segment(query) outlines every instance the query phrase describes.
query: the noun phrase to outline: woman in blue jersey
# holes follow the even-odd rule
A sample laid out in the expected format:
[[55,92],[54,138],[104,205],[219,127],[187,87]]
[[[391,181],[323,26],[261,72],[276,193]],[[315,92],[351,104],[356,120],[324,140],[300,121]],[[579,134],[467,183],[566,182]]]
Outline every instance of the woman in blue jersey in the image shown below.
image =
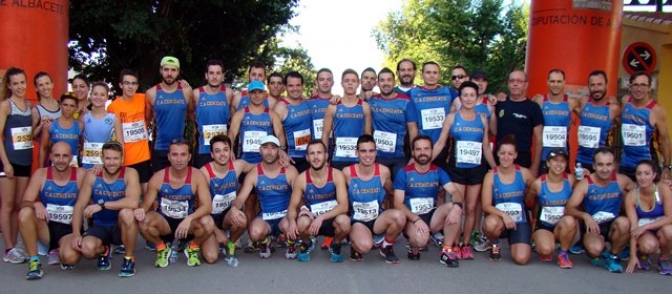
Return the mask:
[[672,265],[668,259],[672,250],[672,192],[667,184],[655,181],[658,176],[653,160],[643,160],[636,165],[636,172],[637,188],[626,195],[625,202],[625,211],[631,225],[630,246],[630,258],[625,273],[632,273],[636,267],[642,270],[648,270],[650,266],[649,256],[660,250],[659,258],[657,262],[659,273],[665,275],[672,275]]
[[49,156],[49,151],[52,144],[63,141],[69,144],[71,148],[73,156],[71,164],[73,166],[78,166],[78,158],[77,158],[83,127],[83,123],[75,119],[74,116],[78,106],[78,99],[72,92],[65,92],[60,98],[62,114],[63,115],[56,120],[54,120],[49,129],[42,132],[41,139],[39,157],[39,162],[44,163]]
[[465,197],[465,209],[466,215],[464,223],[463,237],[464,243],[458,252],[462,259],[473,259],[474,255],[470,241],[475,222],[478,202],[484,177],[489,169],[494,168],[496,164],[489,143],[489,127],[486,115],[478,113],[475,109],[478,102],[478,87],[474,82],[467,81],[462,83],[459,89],[461,107],[459,111],[449,114],[444,121],[440,136],[434,147],[432,160],[436,159],[446,144],[447,140],[451,139],[447,172],[451,180]]
[[104,82],[97,82],[92,85],[90,101],[92,106],[90,111],[85,113],[80,119],[80,124],[84,125],[83,138],[83,146],[81,154],[82,166],[86,169],[90,169],[97,165],[102,166],[102,147],[105,142],[111,141],[116,138],[120,141],[123,136],[120,118],[114,114],[106,112],[105,105],[109,96],[109,87]]
[[564,214],[565,205],[572,193],[572,188],[576,181],[574,176],[565,172],[569,156],[562,146],[549,149],[546,159],[546,164],[549,173],[544,174],[533,182],[526,196],[526,200],[536,200],[538,205],[535,209],[536,221],[535,229],[532,238],[536,245],[536,250],[542,261],[551,262],[557,239],[560,243],[560,248],[558,252],[558,263],[561,268],[572,268],[573,264],[569,259],[568,251],[576,234],[576,219]]
[[484,221],[484,233],[492,243],[492,250],[489,258],[494,261],[501,261],[501,247],[499,243],[500,238],[508,238],[512,259],[519,265],[525,265],[529,260],[531,253],[530,239],[531,233],[531,225],[525,208],[524,199],[526,188],[534,180],[529,170],[513,163],[518,154],[514,136],[507,136],[498,144],[497,155],[501,164],[486,174],[482,189],[482,207],[486,217]]

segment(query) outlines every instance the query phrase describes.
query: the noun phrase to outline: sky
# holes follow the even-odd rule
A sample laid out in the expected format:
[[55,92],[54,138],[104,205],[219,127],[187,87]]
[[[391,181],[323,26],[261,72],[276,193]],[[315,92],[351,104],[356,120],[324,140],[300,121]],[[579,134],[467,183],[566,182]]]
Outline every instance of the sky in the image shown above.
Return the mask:
[[[382,51],[378,49],[375,39],[372,35],[373,28],[391,12],[401,10],[403,0],[345,0],[335,1],[313,0],[300,0],[296,11],[298,15],[291,20],[290,25],[299,26],[299,33],[286,36],[283,40],[283,44],[290,47],[300,44],[306,49],[316,69],[325,68],[330,68],[334,74],[335,83],[333,89],[333,93],[342,94],[342,89],[340,85],[340,75],[346,68],[351,68],[359,72],[368,67],[373,67],[376,71],[380,70],[385,57]],[[316,77],[305,77],[312,80]]]

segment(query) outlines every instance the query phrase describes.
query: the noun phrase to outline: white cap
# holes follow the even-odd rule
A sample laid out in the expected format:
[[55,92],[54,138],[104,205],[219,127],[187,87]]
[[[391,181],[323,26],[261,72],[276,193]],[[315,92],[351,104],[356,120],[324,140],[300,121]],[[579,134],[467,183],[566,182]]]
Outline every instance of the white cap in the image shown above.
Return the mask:
[[270,143],[272,143],[279,147],[281,146],[278,138],[272,135],[266,135],[262,140],[260,145],[264,145]]

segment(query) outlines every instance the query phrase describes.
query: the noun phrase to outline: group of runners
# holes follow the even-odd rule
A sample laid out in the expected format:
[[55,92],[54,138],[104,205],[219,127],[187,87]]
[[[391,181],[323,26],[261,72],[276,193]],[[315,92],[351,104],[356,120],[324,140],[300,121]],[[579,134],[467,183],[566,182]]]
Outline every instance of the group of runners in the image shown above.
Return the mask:
[[[344,261],[343,244],[350,244],[350,259],[357,261],[376,247],[385,263],[400,263],[393,246],[404,235],[408,260],[418,260],[431,241],[440,247],[438,262],[448,267],[458,267],[460,260],[474,259],[474,251],[489,251],[490,260],[502,259],[500,239],[507,238],[513,262],[526,265],[534,248],[543,261],[552,261],[555,251],[560,268],[573,268],[568,252],[587,252],[591,263],[617,273],[649,268],[655,254],[658,272],[672,275],[669,255],[672,250],[672,193],[670,189],[671,150],[664,110],[651,96],[651,76],[643,72],[630,76],[631,93],[620,100],[606,96],[607,75],[599,69],[588,74],[588,96],[577,98],[564,95],[565,72],[552,68],[547,76],[548,93],[526,98],[528,76],[518,69],[508,74],[509,95],[489,95],[487,72],[456,66],[450,70],[452,85],[440,85],[441,69],[436,62],[424,62],[420,68],[423,86],[415,86],[416,64],[411,59],[400,60],[395,70],[345,70],[340,77],[344,95],[333,95],[334,77],[330,69],[319,69],[310,97],[305,97],[304,77],[297,72],[267,74],[265,64],[255,62],[250,66],[247,90],[236,93],[224,84],[224,62],[214,59],[205,64],[205,85],[194,89],[179,79],[180,61],[168,55],[159,62],[160,83],[139,94],[139,79],[135,70],[122,70],[118,79],[122,94],[109,103],[109,85],[77,76],[72,81],[73,92],[54,99],[52,77],[42,72],[33,76],[39,102],[33,107],[26,99],[27,74],[19,68],[8,68],[2,81],[0,111],[1,200],[0,221],[5,249],[4,262],[29,264],[27,279],[40,279],[43,271],[38,247],[45,246],[49,263],[70,271],[84,258],[97,260],[98,269],[109,270],[112,250],[124,255],[118,275],[125,277],[135,275],[134,251],[139,232],[156,254],[155,267],[167,267],[180,250],[185,254],[189,266],[218,262],[221,254],[230,267],[238,266],[237,243],[247,230],[251,250],[264,259],[272,256],[275,241],[286,246],[285,258],[308,262],[319,236],[326,236],[322,247],[329,250],[332,263]],[[570,168],[569,147],[570,128],[578,128],[577,166]],[[39,141],[38,168],[31,174],[34,142]],[[187,125],[194,125],[194,137],[185,138]],[[571,125],[572,112],[580,118],[578,125]],[[624,270],[621,259],[629,259]]]

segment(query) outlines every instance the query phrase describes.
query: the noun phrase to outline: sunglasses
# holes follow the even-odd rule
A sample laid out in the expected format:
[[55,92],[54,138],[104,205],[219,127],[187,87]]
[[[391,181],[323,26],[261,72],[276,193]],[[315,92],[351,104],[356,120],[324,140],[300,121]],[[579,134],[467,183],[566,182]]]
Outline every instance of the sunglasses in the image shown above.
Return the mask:
[[452,80],[462,79],[466,77],[466,75],[452,75],[451,77],[451,81]]

